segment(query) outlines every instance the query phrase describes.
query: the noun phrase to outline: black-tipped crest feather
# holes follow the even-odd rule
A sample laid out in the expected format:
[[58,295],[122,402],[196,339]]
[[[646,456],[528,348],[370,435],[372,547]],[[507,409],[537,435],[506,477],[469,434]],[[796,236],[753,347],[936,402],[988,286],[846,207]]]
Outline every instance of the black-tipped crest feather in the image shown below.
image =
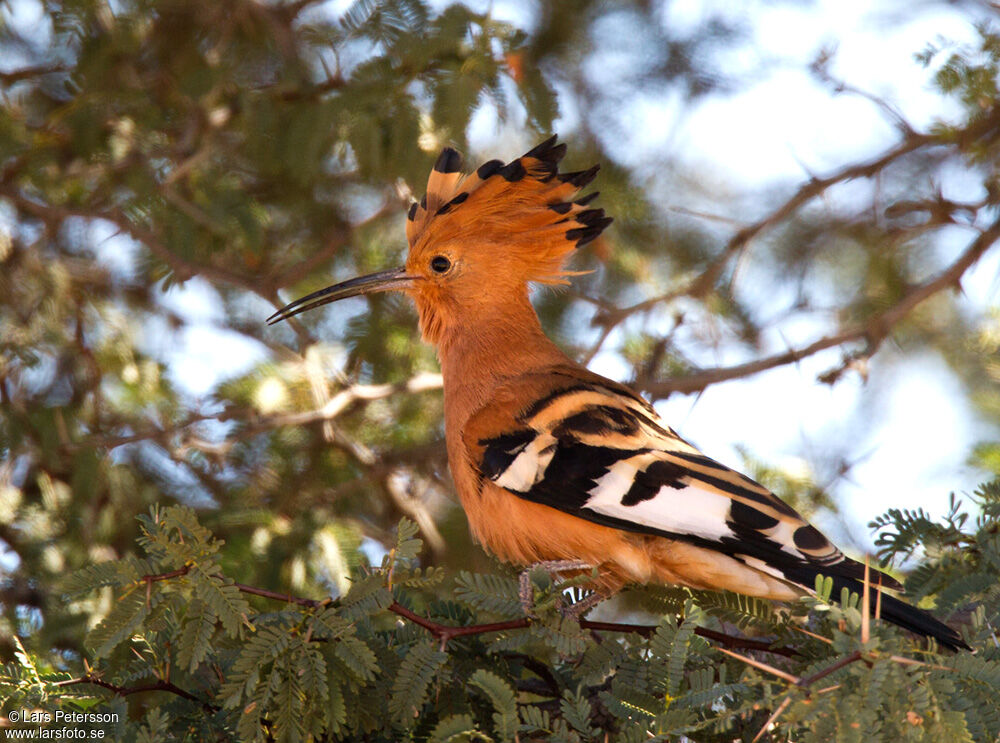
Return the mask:
[[[586,170],[558,173],[559,164],[566,154],[567,147],[554,135],[508,163],[493,159],[479,166],[472,175],[460,175],[461,156],[449,147],[442,151],[428,179],[427,192],[418,204],[410,206],[407,223],[407,238],[411,247],[440,220],[446,220],[448,234],[460,234],[467,223],[470,234],[480,239],[492,239],[500,247],[507,240],[514,244],[530,233],[538,246],[539,273],[535,280],[557,280],[561,254],[554,244],[561,240],[569,241],[562,253],[595,240],[612,221],[601,209],[584,209],[597,196],[596,192],[574,200],[578,191],[592,181],[600,167],[596,165]],[[497,225],[484,231],[482,218],[498,220]],[[501,230],[507,230],[507,234],[494,234]]]

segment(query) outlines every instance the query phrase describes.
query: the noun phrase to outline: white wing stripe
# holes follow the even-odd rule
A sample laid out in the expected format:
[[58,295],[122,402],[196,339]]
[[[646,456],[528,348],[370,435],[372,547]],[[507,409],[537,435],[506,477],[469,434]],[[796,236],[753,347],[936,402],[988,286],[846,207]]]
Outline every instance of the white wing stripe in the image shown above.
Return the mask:
[[[616,488],[603,489],[600,484],[583,507],[605,516],[641,524],[664,532],[690,535],[718,541],[725,537],[736,537],[728,525],[730,498],[692,486],[681,489],[665,486],[660,488],[655,497],[632,506],[624,506],[621,502],[622,495],[615,495]],[[619,462],[617,466],[627,462]]]
[[555,453],[555,439],[548,435],[538,435],[524,447],[507,468],[494,480],[498,486],[517,492],[525,493],[545,477],[545,472]]

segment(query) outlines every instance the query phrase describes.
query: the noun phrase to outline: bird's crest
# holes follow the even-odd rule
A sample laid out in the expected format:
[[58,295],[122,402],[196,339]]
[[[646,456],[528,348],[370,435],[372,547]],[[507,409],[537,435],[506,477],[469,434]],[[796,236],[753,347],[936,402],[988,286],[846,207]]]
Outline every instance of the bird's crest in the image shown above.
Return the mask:
[[437,160],[428,180],[426,195],[409,209],[406,232],[411,252],[452,239],[470,240],[517,257],[530,267],[529,280],[559,284],[569,273],[562,270],[562,261],[574,249],[593,241],[613,221],[601,210],[586,207],[599,194],[593,193],[574,201],[576,194],[596,177],[599,166],[576,172],[559,172],[558,165],[566,151],[566,144],[557,144],[557,137],[553,136],[506,165],[501,160],[490,160],[468,175],[461,172],[462,158],[453,148],[445,148]]

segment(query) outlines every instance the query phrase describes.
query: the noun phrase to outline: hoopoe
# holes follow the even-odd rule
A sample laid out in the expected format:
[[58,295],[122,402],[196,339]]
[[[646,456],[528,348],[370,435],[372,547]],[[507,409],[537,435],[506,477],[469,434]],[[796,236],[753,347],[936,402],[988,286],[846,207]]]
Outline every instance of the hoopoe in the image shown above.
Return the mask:
[[[832,577],[836,596],[842,587],[861,593],[865,567],[845,555],[787,504],[752,479],[706,456],[672,430],[645,399],[626,386],[593,373],[566,356],[544,333],[529,298],[529,285],[566,283],[565,258],[597,237],[613,220],[588,204],[598,195],[576,196],[598,173],[598,167],[562,174],[557,167],[567,148],[552,137],[508,164],[495,159],[464,176],[458,152],[444,148],[429,177],[426,195],[409,209],[406,228],[409,251],[406,266],[349,280],[316,292],[285,306],[267,320],[271,324],[328,303],[373,292],[404,291],[415,301],[423,338],[436,346],[443,373],[447,450],[451,473],[474,536],[490,553],[521,566],[541,564],[551,570],[596,568],[595,597],[607,597],[627,584],[655,582],[734,592],[776,600],[792,600],[813,590],[817,574]],[[881,596],[881,617],[954,648],[967,647],[958,633],[925,612],[887,595]],[[894,578],[872,570],[873,582],[884,588],[901,589]]]

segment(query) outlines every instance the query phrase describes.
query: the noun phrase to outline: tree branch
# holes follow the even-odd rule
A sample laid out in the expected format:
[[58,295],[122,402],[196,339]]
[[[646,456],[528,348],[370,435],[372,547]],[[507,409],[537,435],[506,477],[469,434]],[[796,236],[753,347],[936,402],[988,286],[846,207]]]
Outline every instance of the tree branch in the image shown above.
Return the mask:
[[0,85],[8,86],[25,80],[46,75],[67,72],[71,69],[63,65],[37,65],[7,72],[0,72]]
[[1,182],[0,187],[0,196],[9,200],[19,209],[43,221],[60,222],[71,217],[105,220],[117,226],[120,230],[145,246],[153,254],[169,266],[181,281],[200,275],[206,278],[253,292],[273,302],[278,298],[262,292],[259,281],[216,266],[191,262],[170,251],[152,231],[136,224],[118,209],[88,209],[77,207],[54,206],[33,201],[7,182]]
[[[500,622],[461,626],[444,625],[417,614],[394,601],[387,609],[426,629],[439,641],[442,651],[446,648],[448,641],[454,638],[500,631],[525,629],[531,626],[532,619],[528,617]],[[796,655],[793,649],[782,647],[774,647],[771,642],[731,635],[697,626],[694,631],[697,635],[731,647],[756,650],[790,657]],[[657,629],[656,625],[639,625],[579,619],[579,625],[582,629],[639,634],[646,636],[651,635]]]
[[[199,423],[211,420],[219,422],[240,421],[246,424],[244,428],[226,439],[225,445],[230,446],[234,443],[273,429],[288,426],[301,426],[333,420],[354,403],[380,400],[401,392],[416,393],[441,389],[442,381],[440,374],[423,373],[401,383],[376,385],[353,385],[338,392],[322,408],[262,416],[247,408],[229,408],[217,414],[194,414],[176,425],[166,428],[152,428],[132,434],[122,436],[92,435],[66,445],[66,450],[72,452],[88,448],[97,448],[111,450],[121,446],[148,440],[154,440],[166,446],[170,438]],[[192,437],[180,444],[180,448],[186,447],[196,449],[216,447]]]
[[206,701],[168,681],[160,680],[154,683],[128,687],[118,686],[91,674],[86,674],[81,677],[55,682],[54,686],[61,687],[88,684],[95,685],[108,690],[119,696],[126,697],[134,694],[152,691],[166,691],[190,701],[197,703],[210,712],[218,711],[219,707]]
[[[836,184],[860,178],[873,178],[890,164],[922,148],[948,146],[963,150],[987,138],[995,138],[1000,132],[1000,108],[993,108],[963,129],[921,134],[903,126],[903,137],[898,144],[881,155],[865,162],[849,165],[823,178],[813,178],[801,185],[791,197],[763,218],[738,230],[727,242],[720,253],[701,274],[681,287],[623,308],[614,307],[598,300],[592,300],[599,308],[593,323],[604,328],[601,337],[587,355],[590,360],[613,328],[634,315],[648,311],[661,304],[686,296],[698,298],[712,290],[731,258],[762,233],[787,219],[804,205]],[[919,302],[948,285],[950,276],[956,283],[964,271],[996,240],[996,225],[992,225],[970,248],[963,257],[939,278],[918,287],[893,308],[873,317],[865,324],[853,326],[804,347],[736,366],[704,370],[688,376],[665,381],[641,380],[636,385],[656,397],[663,397],[675,392],[689,393],[700,391],[717,382],[748,376],[757,372],[794,362],[823,350],[865,337],[881,342],[887,334],[887,329],[897,322]]]
[[[526,629],[530,627],[532,619],[527,617],[499,622],[460,626],[445,625],[417,614],[394,600],[387,610],[426,629],[441,642],[441,650],[445,649],[449,640],[454,638],[508,630]],[[732,635],[696,626],[694,632],[699,636],[731,647],[761,651],[790,657],[796,654],[791,648],[774,647],[772,642]],[[333,599],[316,600],[268,590],[238,583],[233,583],[241,592],[310,608],[317,608],[329,604]],[[592,630],[641,634],[647,636],[656,631],[656,625],[640,625],[579,619],[580,628]],[[140,580],[149,584],[186,575],[190,569],[189,565],[166,573],[145,575]]]
[[906,317],[917,305],[946,288],[960,285],[961,276],[1000,238],[1000,218],[979,234],[956,261],[934,278],[916,286],[908,292],[893,306],[873,316],[863,323],[854,325],[802,347],[734,366],[703,370],[693,374],[662,381],[650,380],[638,380],[635,386],[658,399],[677,392],[684,393],[698,392],[715,383],[743,377],[800,360],[826,349],[861,339],[867,339],[871,348],[876,348],[889,334],[894,326]]
[[701,274],[682,287],[623,308],[608,308],[598,314],[595,323],[616,325],[635,314],[647,311],[659,304],[673,300],[683,296],[702,297],[712,289],[731,258],[759,235],[788,218],[804,205],[834,185],[854,179],[871,177],[895,161],[929,144],[943,144],[942,138],[936,135],[912,133],[887,152],[867,162],[847,166],[824,178],[812,178],[800,186],[796,193],[765,217],[738,230],[727,242],[722,251]]

